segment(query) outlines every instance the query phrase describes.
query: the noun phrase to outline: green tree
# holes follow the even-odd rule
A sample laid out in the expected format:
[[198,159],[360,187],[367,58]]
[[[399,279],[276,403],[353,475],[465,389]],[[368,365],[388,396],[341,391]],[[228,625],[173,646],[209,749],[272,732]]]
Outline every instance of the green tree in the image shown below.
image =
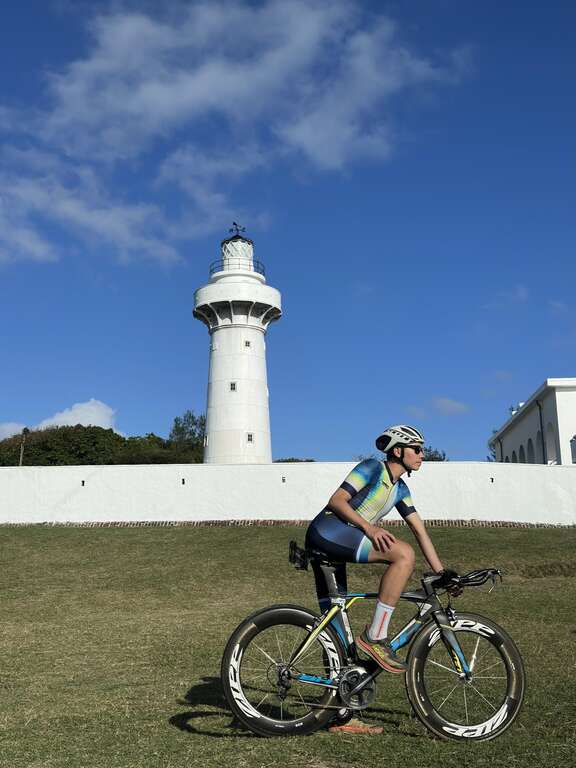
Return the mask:
[[424,457],[425,461],[448,461],[445,451],[438,450],[430,446],[424,446]]
[[182,416],[175,418],[169,436],[168,441],[176,445],[191,447],[198,445],[198,443],[203,444],[206,422],[204,414],[196,416],[192,410],[186,410]]
[[277,459],[272,463],[304,463],[315,462],[315,459],[290,457],[288,458],[283,458]]
[[150,433],[144,436],[135,436],[126,438],[116,454],[115,461],[116,464],[160,464],[173,463],[169,445],[167,441],[153,433]]
[[[105,429],[98,427],[77,425],[75,426],[62,426],[30,431],[27,435],[23,457],[23,465],[55,466],[97,464],[116,464],[116,455],[125,439],[110,429]],[[0,466],[18,466],[22,436],[19,434],[0,442]]]
[[[23,459],[23,465],[50,466],[80,465],[201,463],[203,459],[203,443],[205,424],[204,416],[196,416],[188,410],[183,416],[176,418],[169,438],[165,439],[152,433],[141,436],[125,437],[109,429],[82,425],[53,427],[30,431],[26,438]],[[0,441],[0,466],[17,466],[19,462],[22,434]]]
[[[434,448],[431,446],[424,446],[424,461],[448,461],[448,459],[445,452]],[[362,455],[356,457],[356,461],[361,461],[368,458],[376,458],[375,454],[371,454],[366,456]]]
[[168,439],[169,448],[174,458],[174,463],[202,463],[206,422],[204,414],[197,416],[190,410],[186,410],[182,416],[175,418]]

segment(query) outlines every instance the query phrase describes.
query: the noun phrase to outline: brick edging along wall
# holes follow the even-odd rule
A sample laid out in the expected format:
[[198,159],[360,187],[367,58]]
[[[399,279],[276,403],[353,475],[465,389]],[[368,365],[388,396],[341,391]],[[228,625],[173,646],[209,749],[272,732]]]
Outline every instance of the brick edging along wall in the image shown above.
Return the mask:
[[[268,527],[272,526],[281,527],[290,526],[307,527],[310,521],[303,520],[213,520],[211,521],[128,521],[80,522],[6,523],[0,524],[0,528],[44,527],[49,528],[109,528],[166,527],[255,527],[259,526]],[[524,529],[547,528],[576,528],[574,524],[563,525],[559,524],[502,521],[465,520],[425,520],[426,526],[436,528],[448,527],[469,528],[509,528]],[[402,520],[390,520],[386,522],[385,527],[403,527],[407,524]]]

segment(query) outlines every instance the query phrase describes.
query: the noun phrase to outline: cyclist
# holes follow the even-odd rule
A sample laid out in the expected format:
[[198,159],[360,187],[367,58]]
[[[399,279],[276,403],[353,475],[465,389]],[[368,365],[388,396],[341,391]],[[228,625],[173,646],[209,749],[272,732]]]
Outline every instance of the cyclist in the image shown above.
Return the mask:
[[[332,559],[342,561],[335,569],[339,592],[347,592],[345,562],[371,563],[378,562],[389,564],[381,580],[373,619],[356,640],[358,647],[370,656],[384,669],[393,673],[405,673],[407,666],[391,647],[387,636],[390,620],[400,596],[413,570],[415,558],[414,551],[411,546],[376,524],[395,506],[413,533],[425,558],[434,572],[442,572],[443,566],[423,523],[413,504],[409,490],[401,476],[418,470],[423,462],[424,438],[419,430],[406,424],[388,427],[376,440],[376,447],[386,454],[386,461],[380,461],[374,458],[365,459],[354,468],[331,497],[327,505],[309,525],[306,536],[306,546],[323,552]],[[318,599],[323,612],[329,604],[328,589],[322,572],[317,565],[314,569]]]

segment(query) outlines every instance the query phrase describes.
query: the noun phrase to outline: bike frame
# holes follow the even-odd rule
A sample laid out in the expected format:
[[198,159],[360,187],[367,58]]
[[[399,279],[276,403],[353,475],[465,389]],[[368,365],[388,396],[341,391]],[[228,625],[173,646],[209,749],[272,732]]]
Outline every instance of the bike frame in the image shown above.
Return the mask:
[[[431,621],[435,622],[457,673],[466,677],[470,676],[470,668],[450,623],[456,616],[451,608],[444,609],[431,586],[433,578],[422,580],[423,590],[401,593],[401,599],[418,605],[417,613],[397,634],[391,641],[392,648],[396,651],[408,645],[424,625]],[[344,595],[330,595],[331,607],[318,618],[310,634],[293,653],[288,662],[289,667],[297,663],[320,634],[331,624],[335,629],[348,660],[353,663],[360,663],[348,617],[348,609],[359,600],[378,598],[378,592],[371,593],[348,593]],[[300,682],[332,688],[337,688],[337,681],[306,674],[292,676]],[[334,568],[322,565],[328,583],[332,592],[335,585]],[[373,679],[384,670],[373,661],[367,664],[362,660],[362,666],[373,668],[368,678]],[[345,635],[334,620],[340,615],[345,631]]]

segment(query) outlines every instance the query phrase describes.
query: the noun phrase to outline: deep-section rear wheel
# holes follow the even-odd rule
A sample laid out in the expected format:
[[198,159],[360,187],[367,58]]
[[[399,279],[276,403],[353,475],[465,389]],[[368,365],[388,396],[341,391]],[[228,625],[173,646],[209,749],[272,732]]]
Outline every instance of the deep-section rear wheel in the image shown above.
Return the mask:
[[279,605],[254,613],[238,626],[228,642],[223,656],[221,672],[222,683],[227,700],[234,714],[247,728],[260,735],[290,735],[311,733],[326,724],[337,712],[340,706],[336,688],[328,688],[298,679],[299,675],[305,674],[309,680],[335,680],[344,666],[344,654],[336,634],[329,627],[323,630],[294,666],[289,664],[290,657],[312,631],[316,617],[305,608],[289,605]]
[[476,614],[459,613],[451,624],[470,668],[470,676],[466,676],[455,669],[437,626],[433,623],[427,624],[415,639],[409,654],[406,681],[408,696],[416,714],[428,729],[441,738],[463,741],[486,741],[501,735],[512,723],[520,711],[525,691],[525,674],[521,657],[516,645],[503,629],[490,619]]

